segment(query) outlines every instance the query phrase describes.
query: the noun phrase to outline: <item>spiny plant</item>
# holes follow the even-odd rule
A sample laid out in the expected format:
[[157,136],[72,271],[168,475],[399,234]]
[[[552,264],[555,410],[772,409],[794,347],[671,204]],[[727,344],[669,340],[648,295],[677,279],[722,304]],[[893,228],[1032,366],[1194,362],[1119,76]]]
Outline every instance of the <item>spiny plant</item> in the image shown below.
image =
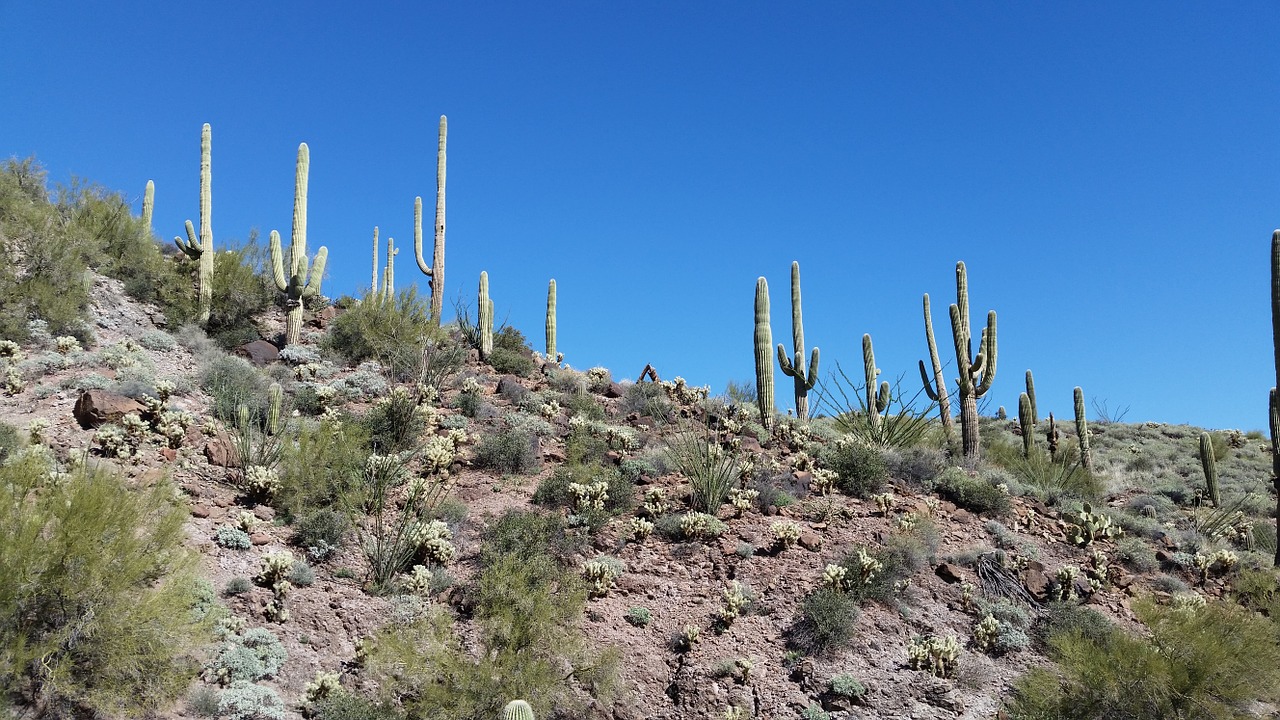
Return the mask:
[[[1277,377],[1277,384],[1271,388],[1269,396],[1269,424],[1273,470],[1273,484],[1277,491],[1277,505],[1276,520],[1277,534],[1280,535],[1280,406],[1278,406],[1277,389],[1280,385],[1280,229],[1273,231],[1271,250],[1271,299],[1273,322],[1273,344]],[[1280,543],[1278,543],[1273,565],[1280,568]]]
[[958,385],[961,409],[962,443],[963,453],[967,458],[976,459],[980,453],[980,443],[977,402],[990,388],[996,373],[997,346],[995,310],[989,311],[986,328],[982,331],[978,354],[973,355],[969,314],[969,303],[966,268],[963,262],[958,262],[956,267],[957,289],[957,302],[949,307],[959,373]]
[[1078,437],[1081,466],[1088,472],[1092,472],[1092,457],[1089,442],[1089,434],[1084,404],[1083,388],[1076,386],[1073,392],[1075,419],[1075,423]]
[[186,242],[180,237],[175,237],[175,243],[182,252],[191,258],[199,261],[198,284],[199,309],[198,314],[199,323],[203,326],[209,321],[212,304],[212,282],[214,266],[214,251],[211,222],[211,124],[205,123],[202,128],[201,149],[200,197],[199,206],[200,231],[198,240],[190,220],[186,221],[185,226],[187,237]]
[[1038,424],[1038,408],[1036,398],[1034,382],[1032,371],[1028,369],[1025,374],[1026,395],[1028,396],[1030,407],[1030,414],[1032,426]]
[[547,304],[545,325],[546,345],[546,358],[552,362],[559,362],[564,357],[557,354],[556,337],[556,313],[557,293],[556,280],[550,279],[548,287]]
[[154,204],[154,180],[148,180],[145,189],[142,210],[142,220],[149,237],[152,232],[152,219]]
[[754,345],[755,353],[757,404],[762,424],[766,430],[772,429],[774,418],[774,390],[773,367],[771,352],[772,344],[769,301],[767,280],[760,276],[757,280],[754,309],[755,315]]
[[300,143],[298,150],[295,179],[295,192],[289,266],[289,275],[285,273],[279,233],[273,229],[270,235],[269,248],[276,287],[287,296],[286,332],[285,343],[289,345],[297,344],[300,339],[304,310],[304,299],[318,297],[327,258],[327,247],[321,247],[312,262],[308,260],[306,247],[307,197],[309,162],[309,149],[306,143]]
[[796,415],[802,420],[808,419],[808,391],[813,388],[818,376],[819,348],[813,348],[807,374],[804,363],[804,335],[802,311],[799,266],[794,260],[791,267],[791,292],[794,362],[788,358],[781,342],[777,346],[778,362],[783,374],[794,378]]
[[882,371],[876,367],[872,338],[869,334],[863,334],[862,345],[864,364],[864,379],[865,407],[869,426],[874,434],[878,434],[879,429],[883,419],[882,413],[887,413],[891,395],[889,382],[881,381],[877,392],[876,385],[876,380]]
[[487,360],[493,349],[493,335],[494,307],[493,302],[489,295],[489,284],[487,272],[481,271],[478,290],[478,302],[477,321],[479,337],[478,349],[481,360]]
[[535,720],[535,716],[531,707],[526,701],[518,699],[510,701],[504,708],[502,715],[502,720]]
[[1207,432],[1202,432],[1199,438],[1199,455],[1206,480],[1207,492],[1208,497],[1215,507],[1221,507],[1216,460],[1212,443],[1212,435]]
[[1019,425],[1021,433],[1024,451],[1024,457],[1029,458],[1034,450],[1034,437],[1035,415],[1034,402],[1028,393],[1020,393],[1018,406],[1019,414]]
[[421,197],[416,197],[414,211],[414,233],[415,255],[419,268],[428,278],[428,284],[431,290],[431,319],[438,324],[441,318],[444,287],[445,215],[446,157],[447,133],[447,118],[443,114],[440,118],[438,134],[436,211],[434,227],[435,233],[432,265],[428,266],[423,255],[422,242],[422,204]]
[[923,360],[919,361],[919,369],[926,396],[938,405],[944,433],[949,443],[953,433],[954,423],[951,413],[948,390],[937,348],[933,329],[929,296],[926,292],[923,297],[923,308],[927,341],[933,373],[933,378],[929,377]]

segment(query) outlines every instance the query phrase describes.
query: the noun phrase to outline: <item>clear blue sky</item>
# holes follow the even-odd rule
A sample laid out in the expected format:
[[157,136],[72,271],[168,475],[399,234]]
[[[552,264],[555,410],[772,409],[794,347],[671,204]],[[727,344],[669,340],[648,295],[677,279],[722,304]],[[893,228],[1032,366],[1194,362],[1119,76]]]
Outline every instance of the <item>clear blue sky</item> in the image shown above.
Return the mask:
[[[991,404],[1014,408],[1028,367],[1035,371],[1041,411],[1070,416],[1072,386],[1131,411],[1127,418],[1263,429],[1267,390],[1273,383],[1268,280],[1269,233],[1280,224],[1280,67],[1280,6],[1275,3],[708,2],[374,3],[363,6],[314,3],[40,3],[0,0],[0,156],[36,156],[59,182],[77,175],[129,193],[139,208],[145,181],[156,180],[155,229],[170,238],[197,215],[200,126],[213,127],[213,227],[217,245],[276,228],[289,235],[295,148],[305,140],[311,149],[309,241],[331,251],[325,294],[356,293],[369,282],[372,227],[399,242],[398,286],[422,279],[411,258],[413,197],[421,194],[431,223],[438,116],[449,116],[446,319],[459,295],[472,303],[479,271],[488,270],[497,312],[540,346],[547,279],[559,282],[559,347],[576,368],[601,364],[632,378],[646,364],[720,391],[727,379],[751,380],[755,277],[771,282],[774,339],[790,346],[789,265],[802,263],[806,341],[822,348],[824,363],[860,373],[860,337],[872,332],[881,368],[916,389],[915,362],[925,354],[920,300],[929,291],[946,358],[955,261],[968,264],[975,326],[988,308],[999,311],[999,369]],[[790,406],[790,380],[777,376],[779,406]]]

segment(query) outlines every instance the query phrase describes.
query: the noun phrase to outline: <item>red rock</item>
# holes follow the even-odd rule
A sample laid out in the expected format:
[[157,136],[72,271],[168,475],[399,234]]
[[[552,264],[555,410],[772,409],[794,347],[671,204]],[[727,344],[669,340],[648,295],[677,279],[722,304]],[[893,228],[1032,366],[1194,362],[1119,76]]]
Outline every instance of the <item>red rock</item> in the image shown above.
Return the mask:
[[798,544],[805,549],[815,552],[821,550],[822,538],[814,532],[802,532],[798,539]]
[[204,453],[210,464],[227,468],[239,468],[241,464],[238,452],[228,436],[223,432],[206,442]]
[[191,508],[191,512],[192,516],[198,518],[208,518],[211,513],[211,509],[204,505],[197,505]]
[[118,422],[124,415],[131,413],[141,414],[145,409],[139,402],[125,396],[99,389],[91,389],[82,393],[75,403],[73,415],[82,428],[87,429],[95,428],[106,423]]
[[946,582],[952,584],[959,582],[963,579],[962,569],[954,564],[944,562],[938,565],[934,573],[940,578]]
[[279,349],[273,344],[264,340],[256,340],[245,344],[235,349],[234,354],[248,360],[254,365],[260,367],[279,361]]
[[1050,579],[1046,573],[1043,564],[1037,561],[1031,561],[1021,574],[1022,583],[1032,595],[1042,602],[1047,600],[1051,583]]
[[271,537],[265,533],[259,532],[251,535],[250,538],[253,545],[258,546],[266,545],[271,542]]
[[176,450],[169,448],[161,448],[160,453],[163,459],[169,462],[173,462],[176,458]]

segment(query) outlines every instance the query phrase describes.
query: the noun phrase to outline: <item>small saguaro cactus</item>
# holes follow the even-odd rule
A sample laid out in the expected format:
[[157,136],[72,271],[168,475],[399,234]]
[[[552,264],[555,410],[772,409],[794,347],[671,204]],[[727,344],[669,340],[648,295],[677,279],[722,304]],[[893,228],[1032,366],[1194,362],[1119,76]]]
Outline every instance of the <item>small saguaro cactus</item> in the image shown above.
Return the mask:
[[1088,472],[1092,472],[1092,463],[1088,429],[1082,388],[1077,386],[1073,391],[1075,423],[1079,444],[1081,466]]
[[887,413],[890,399],[890,384],[886,381],[882,381],[877,391],[876,380],[881,372],[876,366],[872,339],[869,334],[864,334],[862,341],[864,364],[865,392],[865,407],[870,425],[874,430],[879,428],[883,414]]
[[1034,447],[1034,411],[1028,393],[1024,392],[1019,394],[1019,423],[1024,449],[1024,457],[1030,458]]
[[1031,420],[1033,426],[1037,424],[1039,417],[1032,371],[1028,369],[1025,374],[1026,395],[1028,396],[1030,404]]
[[770,310],[767,280],[762,276],[757,279],[754,308],[755,318],[754,340],[757,396],[757,403],[762,425],[767,429],[771,429],[774,421],[774,386]]
[[494,306],[489,294],[489,283],[486,271],[481,271],[478,290],[478,309],[479,351],[481,360],[487,360],[492,351],[493,339]]
[[1199,439],[1199,453],[1207,485],[1207,495],[1215,507],[1220,507],[1220,501],[1217,466],[1212,443],[1212,436],[1207,432],[1202,432]]
[[154,180],[148,180],[145,189],[142,208],[142,220],[149,237],[152,232],[152,220],[154,204]]
[[961,409],[962,447],[965,458],[977,458],[980,453],[980,445],[977,402],[990,388],[996,373],[997,344],[996,333],[997,323],[995,310],[989,311],[986,328],[982,331],[978,354],[974,355],[972,350],[966,268],[963,262],[958,262],[956,267],[957,289],[957,303],[951,304],[949,308],[959,372],[958,387]]
[[431,290],[431,317],[433,322],[440,323],[443,301],[445,262],[444,258],[445,246],[445,203],[446,169],[447,120],[443,114],[440,118],[438,133],[436,210],[434,229],[435,235],[432,265],[428,266],[423,255],[422,243],[421,206],[421,197],[415,198],[415,211],[414,229],[415,255],[419,268],[428,278],[428,283]]
[[545,326],[546,350],[546,359],[551,362],[558,362],[564,357],[557,354],[556,339],[557,328],[556,319],[557,288],[555,279],[550,279],[548,287]]
[[804,363],[804,337],[799,268],[798,262],[793,261],[791,268],[791,292],[794,360],[789,359],[782,343],[777,344],[778,362],[783,374],[792,377],[794,381],[795,402],[797,418],[803,420],[808,418],[808,391],[814,387],[818,376],[819,349],[814,346],[807,373]]
[[199,214],[200,224],[198,240],[191,221],[186,221],[185,226],[187,237],[186,242],[180,237],[175,237],[175,243],[180,250],[189,257],[199,261],[198,280],[198,298],[199,324],[206,325],[211,313],[214,260],[214,251],[211,224],[211,124],[205,123],[202,128]]
[[287,297],[286,330],[286,346],[299,343],[304,312],[304,299],[318,297],[327,258],[327,248],[322,246],[312,262],[308,260],[306,242],[307,220],[307,198],[309,163],[309,149],[306,143],[300,143],[298,151],[295,176],[295,192],[289,263],[289,270],[286,275],[279,233],[272,229],[269,240],[269,249],[276,287]]
[[944,433],[949,443],[953,432],[954,422],[952,417],[947,386],[938,352],[933,329],[929,296],[926,292],[923,297],[923,308],[927,341],[934,378],[929,377],[923,360],[919,362],[919,368],[926,395],[932,401],[937,403]]
[[503,708],[501,720],[535,720],[535,716],[531,707],[526,701],[517,699],[511,701]]

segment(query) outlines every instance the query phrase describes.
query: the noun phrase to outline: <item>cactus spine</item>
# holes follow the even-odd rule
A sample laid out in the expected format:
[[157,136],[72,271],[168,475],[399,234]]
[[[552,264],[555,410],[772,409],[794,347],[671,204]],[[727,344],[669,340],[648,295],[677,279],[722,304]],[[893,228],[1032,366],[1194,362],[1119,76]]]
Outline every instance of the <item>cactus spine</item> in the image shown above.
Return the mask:
[[757,403],[762,425],[767,429],[771,429],[774,421],[774,383],[769,299],[767,281],[763,276],[757,279],[754,308],[755,318],[754,340],[757,396]]
[[1034,445],[1034,412],[1029,394],[1024,392],[1019,394],[1019,423],[1024,449],[1024,457],[1029,459],[1032,453]]
[[200,196],[199,207],[200,229],[198,240],[190,220],[186,221],[185,226],[187,237],[186,242],[180,237],[175,237],[175,243],[180,250],[189,257],[199,261],[198,282],[198,296],[199,324],[206,325],[211,313],[214,253],[211,223],[211,126],[206,122],[202,127],[201,150]]
[[425,261],[422,250],[421,197],[415,198],[415,255],[419,268],[428,278],[428,283],[431,290],[431,317],[433,322],[439,323],[441,318],[444,286],[445,214],[446,158],[447,132],[447,118],[441,115],[438,132],[437,175],[437,186],[434,247],[432,265],[428,266]]
[[794,381],[795,403],[797,417],[802,420],[808,419],[808,407],[807,392],[814,387],[817,377],[819,358],[819,349],[814,346],[807,373],[804,364],[804,336],[801,297],[799,264],[793,261],[791,268],[791,298],[793,333],[794,362],[787,357],[783,344],[779,343],[777,347],[778,362],[783,374],[792,377]]
[[285,271],[279,233],[274,230],[270,234],[269,249],[276,286],[287,297],[286,330],[286,345],[299,343],[304,311],[304,299],[318,297],[327,258],[327,248],[322,246],[312,262],[308,262],[306,245],[307,197],[309,162],[309,149],[305,142],[299,145],[296,165],[294,205],[288,275]]
[[1199,454],[1206,480],[1208,497],[1215,507],[1221,507],[1220,499],[1217,468],[1215,455],[1212,444],[1212,438],[1209,432],[1202,432],[1199,439]]
[[1031,418],[1032,425],[1038,424],[1038,411],[1032,370],[1027,369],[1025,376],[1026,393],[1029,399],[1030,404]]
[[1075,422],[1079,443],[1080,458],[1082,467],[1088,472],[1092,472],[1092,465],[1088,426],[1085,412],[1084,399],[1082,388],[1077,386],[1073,391]]
[[534,714],[530,705],[525,700],[513,700],[504,707],[501,720],[535,720]]
[[980,454],[977,400],[989,390],[996,373],[997,344],[996,335],[997,323],[995,310],[989,311],[986,328],[982,332],[977,355],[973,355],[969,317],[969,304],[966,269],[963,262],[958,262],[956,267],[957,287],[957,303],[951,304],[949,308],[959,372],[958,387],[961,408],[962,448],[966,458],[976,459]]
[[890,397],[890,387],[888,381],[881,381],[877,392],[876,379],[881,373],[880,369],[876,367],[872,339],[869,334],[863,334],[862,343],[864,366],[865,390],[865,407],[871,428],[878,431],[883,413],[887,413]]
[[548,361],[558,363],[563,357],[557,354],[556,341],[556,317],[557,289],[555,279],[550,279],[548,287],[545,326],[546,348],[546,357]]
[[923,297],[923,309],[927,341],[933,373],[932,381],[928,375],[924,361],[919,361],[919,368],[926,395],[934,402],[938,403],[939,412],[944,432],[949,444],[954,430],[954,421],[952,417],[948,390],[937,348],[931,317],[930,298],[926,292]]
[[487,360],[492,350],[493,342],[494,307],[489,295],[489,283],[487,272],[482,271],[480,276],[478,292],[478,310],[479,352],[481,360]]
[[148,180],[145,189],[142,208],[142,221],[146,229],[149,238],[152,233],[152,220],[154,204],[154,180]]

